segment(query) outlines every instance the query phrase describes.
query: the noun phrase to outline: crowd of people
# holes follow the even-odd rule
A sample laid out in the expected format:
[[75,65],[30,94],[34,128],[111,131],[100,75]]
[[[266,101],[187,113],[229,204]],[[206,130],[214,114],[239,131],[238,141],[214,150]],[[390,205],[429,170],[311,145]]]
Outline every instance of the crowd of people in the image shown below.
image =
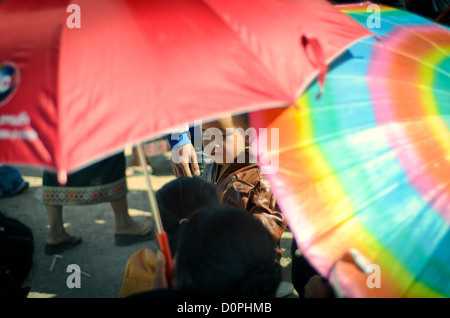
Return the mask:
[[[277,204],[269,184],[256,163],[250,162],[250,144],[243,131],[249,127],[247,115],[229,116],[204,125],[205,130],[213,128],[225,131],[231,127],[233,132],[221,138],[204,138],[203,147],[213,149],[216,156],[204,168],[199,176],[190,177],[181,175],[158,190],[155,194],[164,229],[167,233],[175,265],[173,277],[167,277],[165,270],[165,257],[161,252],[148,249],[137,250],[128,260],[120,293],[120,297],[272,297],[281,296],[280,291],[288,282],[281,282],[281,268],[280,261],[282,254],[280,243],[281,236],[288,226]],[[120,153],[68,176],[67,184],[60,185],[55,174],[45,171],[43,178],[43,201],[49,217],[50,228],[45,249],[45,254],[59,254],[80,244],[81,238],[70,235],[65,230],[62,219],[62,207],[71,204],[83,205],[110,201],[114,211],[117,230],[120,223],[129,218],[126,198],[127,190],[124,178],[125,164],[124,154]],[[7,261],[22,257],[32,258],[33,249],[23,250],[23,255],[11,253],[7,236],[12,233],[4,217],[0,225],[0,239],[4,239],[1,259]],[[127,245],[155,238],[153,228],[149,226],[148,233],[115,233],[116,245]],[[83,196],[83,191],[99,193],[105,187],[112,187],[117,191],[106,191],[104,196]],[[11,263],[4,263],[4,272],[10,274]],[[19,288],[24,280],[17,279],[15,287]],[[122,217],[118,211],[124,211]],[[240,155],[243,160],[237,160]],[[122,206],[120,210],[115,205]]]

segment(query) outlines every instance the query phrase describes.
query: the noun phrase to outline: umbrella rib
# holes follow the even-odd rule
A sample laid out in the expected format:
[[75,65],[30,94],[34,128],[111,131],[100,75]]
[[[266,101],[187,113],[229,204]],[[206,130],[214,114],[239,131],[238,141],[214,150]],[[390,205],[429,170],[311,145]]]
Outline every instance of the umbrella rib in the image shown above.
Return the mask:
[[[445,71],[440,68],[435,67],[435,65],[433,65],[413,55],[405,53],[401,51],[388,46],[382,45],[381,43],[377,43],[373,45],[376,47],[380,47],[386,49],[399,55],[414,61],[419,62],[418,64],[424,65],[446,76],[446,77],[450,77],[450,73],[449,73]],[[441,50],[444,54],[448,55],[448,52]]]
[[[396,27],[411,34],[412,34],[417,37],[430,44],[438,50],[442,52],[443,53],[447,53],[442,47],[438,45],[434,42],[430,40],[429,39],[429,38],[414,30],[413,28],[407,27],[403,25],[396,24],[392,22],[387,21],[383,21],[385,22],[395,26]],[[394,38],[394,36],[390,33],[389,32],[386,36],[386,38]]]
[[[242,46],[250,55],[254,57],[254,59],[258,61],[258,65],[259,63],[266,73],[269,78],[273,78],[273,73],[263,60],[251,49],[249,44],[245,41],[248,39],[243,39],[242,32],[242,28],[240,29],[235,27],[220,14],[216,10],[213,6],[206,1],[202,1],[203,4],[216,16],[232,31],[234,37],[236,37],[238,41],[243,44]],[[285,94],[287,100],[291,100],[289,92],[285,90],[285,88],[281,85],[277,85],[280,90]],[[258,40],[257,44],[260,44],[260,40]]]
[[[360,102],[360,101],[351,102],[345,101],[346,102],[331,104],[326,104],[322,106],[318,107],[312,111],[310,110],[301,109],[304,115],[305,114],[311,113],[315,111],[315,112],[319,112],[323,110],[336,109],[349,109],[348,105],[349,106],[354,106],[355,108],[359,106],[363,107],[367,106],[367,104],[373,102],[371,101],[364,101]],[[402,100],[396,99],[380,99],[375,101],[380,104],[393,103],[393,102],[398,103],[405,103],[410,104],[410,101],[401,99]],[[438,115],[440,116],[433,115],[425,116],[427,117],[446,117],[449,115]],[[450,94],[446,92],[442,93],[448,94]]]
[[[327,136],[304,142],[297,143],[293,145],[286,147],[279,148],[278,150],[271,151],[267,152],[267,155],[272,155],[276,153],[282,154],[282,153],[297,149],[298,148],[304,148],[315,144],[319,144],[325,141],[327,141],[335,139],[353,132],[354,131],[358,131],[358,128],[364,127],[365,126],[360,126],[360,127],[352,129],[345,130],[343,133],[336,134],[332,136]],[[374,126],[369,126],[372,127]]]
[[[309,140],[304,142],[300,142],[286,147],[281,147],[275,150],[266,152],[266,155],[271,156],[277,153],[280,154],[294,150],[298,148],[304,148],[316,144],[318,144],[335,139],[340,139],[346,135],[358,133],[363,133],[368,131],[372,129],[377,129],[383,126],[364,125],[366,126],[360,126],[356,128],[351,129],[343,130],[337,134],[324,136],[319,138]],[[434,118],[439,119],[448,117],[450,120],[450,116],[435,115],[431,115],[426,118]],[[408,120],[401,123],[412,123],[417,122],[413,120]],[[434,134],[433,136],[437,136],[449,134],[446,132],[438,135]],[[389,100],[384,102],[390,102]]]
[[[402,80],[393,79],[389,78],[380,78],[372,76],[366,76],[363,78],[368,79],[369,79],[374,82],[378,82],[397,83],[402,83],[407,84],[414,87],[417,87],[424,90],[433,91],[439,92],[445,94],[450,94],[448,91],[445,91],[421,84],[413,82],[406,82]],[[350,79],[354,78],[360,80],[362,76],[354,75],[331,75],[327,77],[329,78],[327,79],[346,79],[346,78]]]
[[[320,111],[316,110],[317,112],[324,111],[331,109],[337,109],[341,108],[344,109],[348,109],[349,107],[347,106],[352,106],[355,108],[359,106],[363,107],[367,106],[368,101],[363,101],[365,102],[345,102],[337,104],[333,104],[325,105],[320,107]],[[381,100],[376,100],[377,104],[382,104],[393,103],[393,102],[401,104],[406,104],[410,105],[410,101],[406,100],[390,99],[382,99],[384,100],[379,99]],[[445,115],[439,114],[441,115],[433,115],[423,116],[428,118],[433,117],[437,117],[444,118],[449,116],[450,115]],[[311,113],[311,111],[304,111],[304,114]],[[422,102],[423,105],[427,105],[429,103]]]
[[[431,41],[420,33],[413,30],[413,29],[406,27],[410,25],[408,25],[402,24],[402,21],[395,21],[390,21],[386,19],[383,19],[383,23],[393,26],[394,26],[394,28],[402,29],[402,31],[406,31],[420,38],[426,42],[429,43],[440,51],[444,52],[442,53],[448,53],[435,43]],[[392,30],[390,32],[384,35],[383,39],[389,38],[393,38],[395,37],[391,34]],[[356,17],[356,15],[364,18],[367,17],[367,13],[353,13]],[[434,24],[430,23],[430,25],[434,26]]]
[[[323,231],[315,237],[315,241],[318,241],[329,233],[335,228],[339,227],[346,222],[350,220],[360,213],[365,208],[372,204],[376,201],[392,192],[397,188],[404,184],[409,184],[409,177],[405,177],[401,182],[398,182],[375,196],[370,200],[365,201],[364,203],[355,208],[353,213],[344,218],[330,226],[329,226]],[[323,178],[324,181],[327,178]],[[448,181],[446,184],[450,183]],[[438,195],[436,193],[435,197]]]
[[[441,187],[432,197],[429,202],[430,203],[435,202],[444,190],[450,183],[450,181],[447,181],[444,186]],[[427,266],[431,261],[431,258],[428,258],[424,264],[422,266],[420,271],[415,275],[414,280],[422,274],[425,270]],[[412,283],[404,292],[402,296],[403,297],[407,295],[412,288]],[[438,244],[435,244],[432,251],[430,255],[434,253],[438,247]],[[449,230],[450,228],[449,224],[447,222],[447,230]],[[422,210],[421,212],[426,210],[427,209],[426,205]]]
[[[449,77],[450,75],[449,73],[439,68],[436,68],[435,65],[431,65],[430,63],[424,63],[423,59],[418,58],[414,55],[409,54],[392,48],[392,47],[386,45],[383,41],[385,39],[391,37],[392,39],[392,36],[387,35],[379,42],[374,43],[370,41],[369,41],[365,38],[361,39],[359,43],[363,43],[377,48],[382,50],[385,49],[395,53],[401,56],[402,56],[426,66],[439,72]],[[444,55],[448,55],[449,53],[441,47],[437,46],[432,42],[429,43],[431,43],[439,49]]]

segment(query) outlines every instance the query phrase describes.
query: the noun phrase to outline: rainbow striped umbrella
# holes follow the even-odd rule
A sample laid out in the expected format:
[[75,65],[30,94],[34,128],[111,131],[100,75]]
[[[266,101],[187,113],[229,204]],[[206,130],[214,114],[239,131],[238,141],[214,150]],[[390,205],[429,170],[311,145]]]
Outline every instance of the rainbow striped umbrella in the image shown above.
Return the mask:
[[[381,20],[377,26],[377,10],[367,12],[368,3],[338,7],[366,27],[368,21],[376,27],[370,30],[378,36],[364,39],[354,45],[330,65],[322,96],[318,99],[319,86],[317,82],[311,84],[297,104],[286,108],[250,114],[253,127],[268,127],[268,133],[276,131],[279,135],[279,146],[267,149],[259,147],[259,161],[265,171],[300,249],[320,274],[329,279],[338,295],[349,297],[450,297],[450,33],[449,29],[410,13],[382,6],[378,16]],[[271,138],[260,134],[258,139]]]

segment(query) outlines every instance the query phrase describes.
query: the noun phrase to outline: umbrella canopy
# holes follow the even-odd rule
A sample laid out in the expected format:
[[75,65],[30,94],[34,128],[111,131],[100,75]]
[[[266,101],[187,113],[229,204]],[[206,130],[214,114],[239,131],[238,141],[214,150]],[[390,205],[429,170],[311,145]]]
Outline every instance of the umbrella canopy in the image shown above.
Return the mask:
[[315,75],[326,70],[323,66],[355,41],[370,33],[325,1],[257,0],[251,2],[207,0],[156,0],[146,1],[124,0],[78,0],[74,6],[71,1],[49,0],[30,0],[18,1],[7,0],[0,3],[0,77],[0,162],[5,163],[37,165],[61,171],[71,172],[122,149],[127,145],[147,140],[167,132],[185,122],[215,117],[223,113],[254,110],[259,108],[280,106],[292,103]]
[[[296,104],[284,109],[257,112],[250,116],[253,127],[277,128],[279,132],[279,148],[259,153],[261,166],[268,168],[276,161],[279,165],[276,173],[267,175],[301,251],[317,270],[332,282],[338,294],[349,297],[450,297],[450,42],[449,30],[424,18],[402,11],[382,6],[380,27],[371,30],[379,37],[361,40],[331,64],[321,99],[316,98],[320,85],[313,83]],[[366,10],[369,3],[354,5],[340,6],[341,10],[364,25],[373,13]]]

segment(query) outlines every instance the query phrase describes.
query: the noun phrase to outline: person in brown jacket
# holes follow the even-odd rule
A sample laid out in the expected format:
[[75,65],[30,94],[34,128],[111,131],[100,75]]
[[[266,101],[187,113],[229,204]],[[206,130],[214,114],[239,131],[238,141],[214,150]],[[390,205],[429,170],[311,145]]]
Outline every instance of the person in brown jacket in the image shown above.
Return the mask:
[[287,226],[286,221],[276,202],[275,197],[266,178],[262,174],[255,160],[252,161],[249,136],[244,133],[249,128],[248,117],[245,115],[229,116],[213,122],[202,124],[204,152],[214,161],[206,165],[202,178],[214,185],[223,204],[237,207],[247,211],[262,222],[272,235],[277,244],[276,259],[281,260],[282,252],[279,243],[282,235]]

